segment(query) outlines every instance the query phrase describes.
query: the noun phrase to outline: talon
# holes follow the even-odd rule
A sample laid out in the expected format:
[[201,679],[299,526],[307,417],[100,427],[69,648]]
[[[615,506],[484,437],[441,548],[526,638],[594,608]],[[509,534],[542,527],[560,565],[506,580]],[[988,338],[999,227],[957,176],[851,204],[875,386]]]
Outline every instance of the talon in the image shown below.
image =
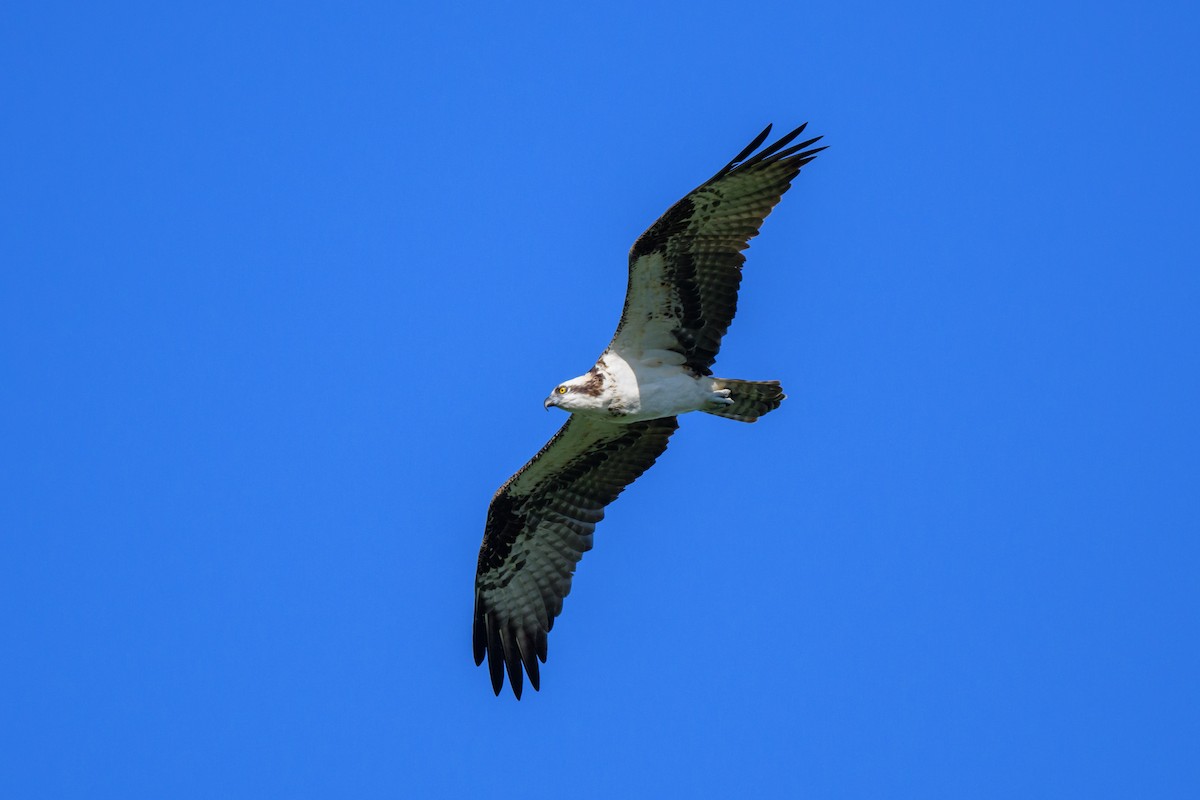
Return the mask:
[[721,389],[712,391],[709,402],[712,407],[719,408],[724,408],[732,405],[736,402],[731,399],[731,390],[727,389]]

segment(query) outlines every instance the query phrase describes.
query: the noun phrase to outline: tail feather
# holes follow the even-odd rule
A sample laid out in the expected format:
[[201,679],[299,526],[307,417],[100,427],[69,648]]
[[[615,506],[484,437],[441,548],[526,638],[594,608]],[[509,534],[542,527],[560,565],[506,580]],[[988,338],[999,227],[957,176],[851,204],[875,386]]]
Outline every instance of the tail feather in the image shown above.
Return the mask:
[[779,407],[786,396],[778,381],[749,381],[734,379],[713,378],[713,390],[728,389],[734,404],[706,412],[719,416],[744,422],[754,422],[761,416]]

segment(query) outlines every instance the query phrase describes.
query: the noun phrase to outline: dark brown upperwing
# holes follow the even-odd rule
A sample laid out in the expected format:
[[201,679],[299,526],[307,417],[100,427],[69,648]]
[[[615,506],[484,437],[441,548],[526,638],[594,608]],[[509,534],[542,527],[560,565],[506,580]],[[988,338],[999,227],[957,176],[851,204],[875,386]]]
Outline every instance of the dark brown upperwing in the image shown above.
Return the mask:
[[805,129],[807,122],[758,153],[753,152],[767,139],[771,125],[714,176],[676,203],[636,240],[629,254],[629,282],[623,315],[612,345],[613,349],[637,345],[621,337],[647,337],[648,325],[670,323],[674,350],[685,357],[687,365],[698,374],[710,374],[722,340],[735,314],[745,248],[801,169],[825,147],[811,148],[821,136],[791,145]]
[[538,660],[546,661],[546,637],[569,591],[576,563],[592,545],[592,531],[604,515],[604,509],[663,453],[678,421],[673,417],[623,425],[592,420],[573,415],[543,449],[496,493],[490,506],[477,566],[473,642],[476,665],[487,659],[494,692],[498,695],[503,687],[505,669],[516,698],[522,693],[522,666],[535,690],[539,688]]

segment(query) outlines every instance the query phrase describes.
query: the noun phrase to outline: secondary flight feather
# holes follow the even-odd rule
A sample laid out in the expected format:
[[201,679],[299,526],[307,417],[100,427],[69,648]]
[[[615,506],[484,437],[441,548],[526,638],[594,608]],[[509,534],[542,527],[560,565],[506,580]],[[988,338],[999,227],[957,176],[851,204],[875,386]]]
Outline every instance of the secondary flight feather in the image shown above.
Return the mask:
[[770,125],[714,176],[679,200],[637,239],[630,252],[628,286],[623,312],[614,338],[588,373],[559,384],[543,403],[571,412],[566,425],[519,471],[499,488],[489,507],[476,573],[473,646],[476,665],[487,659],[493,690],[500,694],[506,671],[513,693],[520,699],[525,674],[536,691],[540,686],[539,663],[547,660],[547,636],[562,608],[578,561],[592,546],[593,531],[610,503],[663,453],[682,413],[700,411],[748,423],[779,407],[785,396],[778,382],[715,378],[711,369],[735,312],[746,246],[797,175],[825,147],[813,147],[820,137],[793,144],[805,130],[804,124],[760,151],[771,130]]

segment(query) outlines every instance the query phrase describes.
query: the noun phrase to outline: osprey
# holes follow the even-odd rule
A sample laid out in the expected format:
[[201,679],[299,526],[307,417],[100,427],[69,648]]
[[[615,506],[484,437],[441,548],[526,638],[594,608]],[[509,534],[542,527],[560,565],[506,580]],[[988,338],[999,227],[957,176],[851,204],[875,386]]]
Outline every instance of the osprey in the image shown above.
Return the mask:
[[493,690],[500,695],[506,670],[515,696],[521,698],[524,668],[535,691],[539,686],[538,660],[546,662],[548,634],[569,591],[576,564],[592,545],[594,527],[604,517],[604,508],[662,455],[682,413],[698,411],[749,423],[779,406],[785,397],[778,381],[750,381],[712,377],[712,366],[735,311],[745,247],[801,169],[825,147],[811,148],[821,137],[791,145],[805,129],[805,124],[756,153],[771,131],[770,125],[714,176],[677,202],[637,239],[630,252],[627,292],[622,316],[611,343],[587,373],[559,384],[544,402],[572,414],[555,436],[497,491],[490,504],[476,573],[473,648],[477,666],[487,657]]

